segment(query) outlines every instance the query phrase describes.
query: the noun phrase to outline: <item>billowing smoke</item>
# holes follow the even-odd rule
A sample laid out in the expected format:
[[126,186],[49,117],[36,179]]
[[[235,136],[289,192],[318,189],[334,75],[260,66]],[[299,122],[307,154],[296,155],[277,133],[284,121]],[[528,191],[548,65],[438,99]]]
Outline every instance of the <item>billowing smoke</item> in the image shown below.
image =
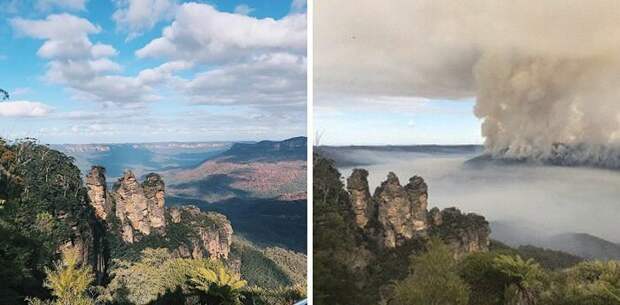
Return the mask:
[[477,90],[475,114],[484,119],[482,130],[487,150],[494,155],[501,155],[513,158],[530,158],[544,160],[560,158],[567,162],[615,166],[620,165],[616,150],[620,140],[620,70],[616,59],[607,57],[571,58],[525,57],[508,53],[497,53],[489,52],[482,55],[474,68]]
[[457,98],[476,97],[475,115],[483,120],[482,132],[487,150],[491,155],[521,159],[551,160],[566,159],[565,163],[620,166],[620,2],[608,0],[493,1],[477,0],[470,1],[406,0],[398,1],[341,0],[339,1],[315,1],[315,71],[317,104],[330,103],[335,99],[323,98],[331,93],[373,96],[417,96],[433,98]]

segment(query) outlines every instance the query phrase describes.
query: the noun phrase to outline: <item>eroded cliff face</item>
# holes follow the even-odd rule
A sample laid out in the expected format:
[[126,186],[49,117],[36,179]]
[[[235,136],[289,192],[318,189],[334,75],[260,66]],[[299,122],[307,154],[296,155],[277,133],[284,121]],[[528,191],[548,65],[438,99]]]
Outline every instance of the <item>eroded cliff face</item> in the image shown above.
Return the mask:
[[435,208],[428,212],[428,187],[423,178],[418,176],[413,176],[406,185],[402,186],[397,176],[393,173],[389,173],[386,180],[377,188],[373,196],[370,196],[367,178],[368,172],[362,169],[355,169],[352,174],[347,180],[347,189],[351,198],[351,208],[355,218],[355,223],[370,239],[375,241],[379,248],[392,249],[400,246],[412,239],[420,237],[437,236],[446,242],[454,251],[456,257],[467,253],[483,251],[488,251],[490,230],[488,222],[481,216],[474,214],[464,214],[454,207],[442,210]]
[[181,224],[194,233],[187,237],[188,242],[181,245],[177,251],[180,257],[202,258],[206,257],[217,258],[228,258],[232,241],[233,228],[227,218],[223,215],[218,213],[210,212],[205,213],[200,211],[200,209],[194,206],[170,207],[171,220],[175,224]]
[[171,244],[178,245],[175,251],[181,257],[201,258],[205,257],[220,258],[227,258],[229,254],[233,231],[229,220],[223,215],[211,212],[207,213],[201,212],[196,206],[185,206],[166,209],[165,204],[165,183],[159,175],[154,173],[148,174],[141,184],[132,171],[127,171],[115,184],[111,192],[106,189],[105,169],[101,167],[93,167],[86,179],[89,199],[96,212],[96,217],[107,224],[108,229],[112,229],[110,225],[114,220],[118,225],[118,233],[123,241],[130,244],[139,242],[142,237],[155,234],[167,239],[171,232],[175,241],[170,240]]

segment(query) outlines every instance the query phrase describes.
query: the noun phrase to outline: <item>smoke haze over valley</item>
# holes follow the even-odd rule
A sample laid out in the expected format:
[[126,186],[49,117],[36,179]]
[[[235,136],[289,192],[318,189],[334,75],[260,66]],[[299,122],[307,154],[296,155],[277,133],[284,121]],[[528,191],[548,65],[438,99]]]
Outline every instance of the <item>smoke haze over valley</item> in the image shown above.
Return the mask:
[[600,169],[536,165],[530,164],[487,164],[483,166],[472,166],[464,163],[479,155],[482,150],[481,146],[423,146],[395,147],[386,146],[382,147],[320,147],[319,150],[336,161],[344,177],[348,177],[355,166],[369,170],[369,184],[371,192],[382,182],[391,170],[404,181],[415,175],[421,175],[429,184],[429,204],[443,208],[453,206],[485,216],[492,224],[492,237],[513,245],[530,244],[557,248],[558,245],[547,242],[547,238],[566,233],[587,233],[615,243],[620,242],[620,236],[617,229],[617,221],[620,217],[619,192],[620,172]]

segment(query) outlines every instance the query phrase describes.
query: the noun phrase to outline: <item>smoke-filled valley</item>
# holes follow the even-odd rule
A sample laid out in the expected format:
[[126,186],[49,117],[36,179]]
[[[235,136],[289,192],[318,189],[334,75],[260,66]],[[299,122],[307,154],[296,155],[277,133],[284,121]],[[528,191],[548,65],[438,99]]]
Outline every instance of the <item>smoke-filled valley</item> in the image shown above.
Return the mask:
[[343,176],[347,178],[355,167],[362,167],[369,171],[368,179],[371,192],[380,185],[390,171],[403,179],[418,175],[423,177],[429,186],[429,204],[442,208],[455,206],[465,211],[469,211],[484,215],[491,224],[491,238],[516,246],[528,244],[565,251],[587,258],[620,258],[620,236],[617,230],[617,220],[620,216],[619,196],[620,172],[594,168],[550,166],[521,163],[509,164],[470,162],[482,153],[483,148],[479,146],[408,146],[400,147],[388,146],[376,147],[320,147],[318,151],[335,160]]

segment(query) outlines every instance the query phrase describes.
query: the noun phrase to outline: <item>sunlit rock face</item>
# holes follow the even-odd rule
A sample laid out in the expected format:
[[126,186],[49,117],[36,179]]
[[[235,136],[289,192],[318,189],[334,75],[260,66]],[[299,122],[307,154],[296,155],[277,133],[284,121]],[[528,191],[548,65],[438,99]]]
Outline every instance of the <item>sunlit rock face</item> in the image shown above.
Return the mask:
[[[123,229],[123,239],[129,243],[134,242],[135,233],[138,232],[144,235],[150,235],[151,231],[151,225],[149,215],[149,209],[147,200],[145,196],[143,187],[137,180],[133,172],[127,170],[114,186],[113,195],[116,205],[116,215],[120,222]],[[130,230],[134,232],[129,233]]]
[[488,222],[481,216],[474,214],[464,214],[454,207],[442,210],[435,208],[428,212],[428,187],[423,178],[418,176],[411,177],[406,185],[402,186],[398,177],[390,171],[385,181],[375,190],[374,196],[370,196],[367,179],[368,171],[361,169],[355,169],[347,180],[347,189],[350,195],[352,213],[355,218],[355,224],[372,240],[381,248],[388,249],[396,248],[413,239],[434,236],[440,237],[445,242],[454,250],[455,256],[460,256],[466,253],[488,251],[490,230]]
[[112,212],[112,206],[113,204],[111,198],[107,195],[107,190],[105,174],[105,168],[98,166],[93,166],[86,177],[85,182],[87,187],[88,197],[90,198],[90,202],[94,209],[98,219],[105,221]]
[[118,226],[117,234],[125,243],[137,243],[144,236],[156,234],[169,241],[168,235],[173,234],[172,238],[179,244],[175,251],[180,257],[193,258],[228,258],[232,241],[233,230],[230,221],[222,214],[211,212],[204,213],[196,206],[165,207],[165,184],[160,175],[153,173],[146,175],[141,184],[132,171],[127,171],[116,183],[112,191],[108,193],[106,186],[105,169],[101,167],[93,167],[86,179],[89,199],[99,219],[109,222],[116,222]]

